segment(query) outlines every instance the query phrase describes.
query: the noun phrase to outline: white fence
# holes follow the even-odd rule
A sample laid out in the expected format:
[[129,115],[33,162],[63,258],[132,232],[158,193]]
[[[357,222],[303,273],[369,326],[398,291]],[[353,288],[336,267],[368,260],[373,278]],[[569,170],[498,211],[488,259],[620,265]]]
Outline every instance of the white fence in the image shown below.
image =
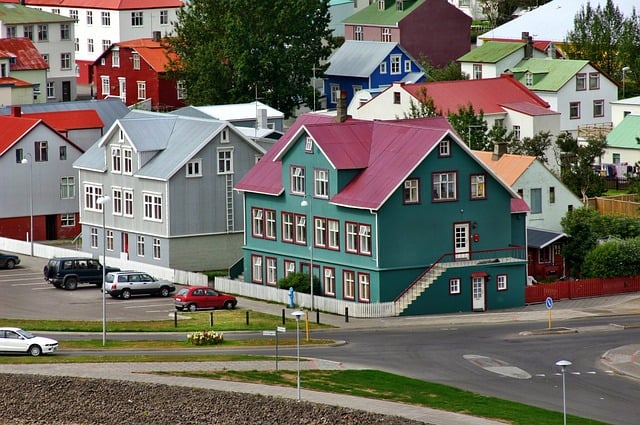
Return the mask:
[[[377,318],[397,316],[395,303],[391,302],[379,303],[360,303],[319,296],[313,296],[314,307],[318,310],[339,315],[345,315],[348,308],[348,316],[356,318]],[[269,286],[239,281],[221,277],[216,277],[214,287],[219,291],[256,299],[289,305],[289,291],[285,289],[281,289]],[[311,309],[311,295],[304,293],[294,293],[294,304],[303,308]]]

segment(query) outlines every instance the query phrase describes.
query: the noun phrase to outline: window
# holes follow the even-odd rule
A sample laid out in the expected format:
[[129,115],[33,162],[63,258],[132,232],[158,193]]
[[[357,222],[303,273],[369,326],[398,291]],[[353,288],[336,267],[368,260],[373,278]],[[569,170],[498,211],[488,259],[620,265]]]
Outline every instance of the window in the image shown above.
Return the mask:
[[530,204],[531,214],[538,214],[542,213],[542,191],[540,188],[530,189]]
[[340,95],[340,86],[337,84],[330,84],[330,89],[331,103],[337,103],[339,99]]
[[340,245],[339,242],[340,238],[339,229],[339,221],[331,219],[327,219],[328,235],[328,249],[339,250]]
[[363,39],[363,30],[362,26],[355,26],[354,29],[354,40],[358,41],[362,41]]
[[48,25],[44,24],[40,24],[39,26],[38,24],[38,41],[48,41]]
[[131,190],[123,190],[124,198],[124,216],[131,217],[133,217],[133,191]]
[[149,220],[158,221],[162,221],[162,197],[158,194],[154,194],[146,193],[143,194],[144,204],[144,218]]
[[569,113],[570,119],[579,119],[580,117],[580,102],[570,102],[569,107]]
[[281,216],[282,218],[282,238],[283,242],[294,242],[293,223],[293,214],[291,213],[283,212]]
[[131,175],[133,172],[132,167],[133,163],[132,154],[132,150],[128,148],[124,148],[122,149],[123,157],[123,161],[124,171],[123,169],[124,174]]
[[507,290],[507,275],[503,274],[497,276],[496,280],[497,286],[497,290],[499,291],[503,291]]
[[51,81],[48,81],[46,85],[46,92],[47,98],[55,98],[55,82]]
[[277,283],[277,262],[276,258],[270,257],[266,257],[266,273],[267,271],[266,280],[267,285],[275,286]]
[[348,252],[357,253],[357,223],[345,223],[346,231],[346,251]]
[[396,104],[401,104],[401,93],[396,91],[396,92],[393,93],[394,97],[393,103]]
[[382,74],[387,74],[387,65],[386,61],[384,61],[380,63],[379,68],[379,73]]
[[593,116],[596,117],[604,117],[604,100],[600,99],[593,101]]
[[362,85],[352,85],[352,89],[354,96],[359,90],[360,92],[363,88]]
[[75,178],[72,176],[66,176],[61,178],[60,185],[60,199],[71,199],[75,198]]
[[138,235],[136,239],[137,255],[140,257],[144,257],[145,253],[145,240],[144,236],[140,235]]
[[438,201],[457,200],[456,176],[456,172],[447,172],[445,173],[435,173],[432,175],[433,181],[433,201]]
[[160,13],[160,24],[163,25],[168,25],[169,23],[169,21],[168,10],[161,10]]
[[358,275],[359,289],[359,300],[365,302],[370,302],[370,278],[369,274],[361,273]]
[[551,250],[551,246],[547,246],[547,247],[539,249],[538,254],[538,260],[539,264],[546,264],[551,262],[552,255]]
[[530,72],[526,72],[525,77],[525,85],[528,87],[533,86],[534,82],[533,74]]
[[411,60],[405,59],[404,64],[404,72],[407,73],[412,72],[412,64]]
[[24,158],[24,152],[22,148],[18,148],[15,150],[16,162],[16,163],[20,164]]
[[61,63],[61,68],[62,70],[66,70],[71,69],[71,53],[61,53],[60,59]]
[[80,42],[79,38],[76,37],[74,40],[74,50],[75,52],[79,52],[80,48]]
[[106,249],[109,251],[113,251],[114,249],[114,234],[113,230],[106,230]]
[[276,212],[273,210],[269,210],[265,209],[265,239],[276,240]]
[[110,12],[106,12],[104,11],[102,12],[101,13],[101,25],[104,26],[110,26]]
[[16,38],[17,36],[17,26],[12,25],[10,26],[6,26],[6,38]]
[[495,126],[499,128],[505,128],[504,121],[504,119],[496,119],[495,122]]
[[111,53],[112,65],[112,67],[117,68],[121,65],[120,64],[119,50],[114,49]]
[[386,28],[382,28],[381,41],[384,42],[391,42],[391,29],[388,27],[384,27]]
[[141,11],[133,11],[135,12],[131,12],[131,25],[134,27],[138,27],[143,26],[143,12]]
[[294,216],[295,220],[295,243],[300,244],[306,244],[306,237],[307,233],[306,228],[306,216],[297,214]]
[[473,64],[473,79],[482,79],[482,64]]
[[391,55],[390,58],[390,74],[392,75],[396,75],[401,73],[401,55]]
[[404,184],[403,195],[403,204],[415,204],[419,203],[419,180],[414,178],[415,179],[409,179],[405,180]]
[[321,217],[314,217],[314,246],[318,247],[325,248],[327,244],[327,238],[326,219]]
[[122,172],[122,163],[121,165],[122,158],[121,147],[119,146],[112,146],[111,149],[111,157],[112,173],[114,173],[118,174]]
[[233,149],[231,148],[226,148],[224,149],[218,149],[217,153],[218,157],[218,174],[229,174],[233,173],[233,157],[232,159]]
[[71,34],[70,28],[70,24],[69,24],[64,23],[60,24],[60,39],[63,40],[70,40]]
[[485,184],[485,175],[471,175],[471,183],[470,181],[471,189],[471,199],[486,199]]
[[335,269],[327,267],[324,270],[324,295],[331,296],[335,296],[336,287],[335,276]]
[[549,202],[550,204],[554,204],[555,202],[555,187],[550,187],[549,190]]
[[67,146],[60,146],[59,149],[59,159],[60,161],[64,161],[67,160]]
[[133,69],[136,70],[140,70],[140,56],[138,53],[134,52],[132,55],[133,65]]
[[91,228],[90,241],[91,239],[90,245],[91,243],[91,248],[96,249],[98,248],[98,229],[96,228]]
[[262,277],[262,257],[254,255],[251,256],[252,269],[252,273],[251,278],[252,282],[258,283],[262,283],[263,278]]
[[519,141],[521,140],[521,127],[518,125],[514,125],[513,128],[513,134],[514,140]]
[[34,30],[33,25],[24,25],[23,29],[23,33],[24,37],[30,39],[32,42],[33,40],[33,32]]
[[328,190],[328,170],[324,169],[314,169],[314,196],[320,198],[328,198],[329,195]]
[[79,14],[77,9],[71,9],[69,12],[69,16],[74,19],[75,22],[78,22],[79,18],[78,19]]
[[581,91],[586,90],[586,74],[584,73],[580,73],[576,75],[576,91]]
[[396,10],[401,11],[405,10],[404,9],[404,0],[396,0]]
[[371,226],[367,225],[359,225],[359,253],[367,255],[371,255]]
[[35,151],[35,161],[38,162],[47,162],[48,160],[48,142],[46,141],[37,141],[34,143]]
[[75,226],[76,221],[75,220],[75,214],[73,213],[63,213],[60,215],[61,219],[61,226],[64,227],[70,227]]
[[290,181],[291,189],[291,193],[295,194],[304,195],[305,193],[305,170],[303,167],[295,166],[291,166],[290,170],[291,176],[291,183]]
[[[112,41],[103,39],[102,42],[102,51],[107,51],[111,45],[111,42]],[[104,63],[101,64],[104,65]]]
[[453,278],[449,280],[449,294],[451,295],[456,294],[460,294],[461,290],[461,282],[460,278]]
[[314,152],[313,151],[313,141],[312,137],[308,136],[306,136],[305,141],[305,152],[310,153]]
[[91,11],[87,11],[86,14],[86,19],[87,25],[93,25],[93,12]]
[[355,299],[355,274],[353,271],[345,270],[343,272],[343,297],[346,299]]
[[589,74],[589,90],[598,90],[600,87],[600,74],[596,72],[592,72],[590,73]]
[[109,76],[101,76],[101,85],[102,95],[106,95],[105,96],[110,94],[110,83]]
[[147,98],[146,93],[146,82],[144,81],[138,81],[137,84],[137,90],[138,100],[143,100]]
[[51,11],[51,13],[55,14],[60,15],[61,13],[59,8],[53,8]]
[[186,166],[186,176],[187,178],[198,177],[202,177],[202,160],[201,158],[197,158],[188,162]]
[[442,157],[446,157],[450,156],[450,140],[446,139],[443,139],[439,144],[439,156]]
[[159,238],[153,238],[152,242],[153,246],[153,258],[156,259],[161,259],[161,243]]
[[42,54],[42,57],[45,62],[49,65],[50,61],[49,63],[49,55],[47,54]]
[[264,211],[259,208],[252,208],[252,235],[255,237],[262,238],[264,235]]
[[294,272],[295,272],[295,262],[288,260],[284,260],[284,273],[285,277]]
[[98,198],[102,196],[102,187],[100,186],[90,184],[86,184],[84,192],[85,192],[85,209],[88,210],[100,212],[102,211],[102,204],[99,204],[96,202]]
[[381,10],[385,10],[385,0],[378,0],[378,9]]
[[221,139],[220,143],[229,143],[228,130],[228,128],[224,128],[221,133]]
[[181,100],[185,99],[186,95],[186,88],[185,84],[183,80],[179,80],[181,81],[177,81],[176,85],[177,95],[177,100]]
[[112,188],[113,210],[113,214],[116,215],[122,215],[123,211],[123,205],[122,190],[119,188]]
[[33,87],[33,93],[39,95],[41,93],[40,89],[40,85],[39,83],[35,83]]

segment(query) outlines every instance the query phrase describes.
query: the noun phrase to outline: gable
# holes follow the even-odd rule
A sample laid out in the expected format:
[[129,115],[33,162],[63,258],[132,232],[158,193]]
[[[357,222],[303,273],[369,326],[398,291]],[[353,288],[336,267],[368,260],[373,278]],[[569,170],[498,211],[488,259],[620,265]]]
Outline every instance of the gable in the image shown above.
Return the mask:
[[534,83],[527,85],[531,90],[557,92],[570,81],[582,70],[590,63],[585,60],[554,60],[538,58],[532,58],[523,60],[510,70],[519,81],[525,81],[527,73],[532,73]]
[[489,41],[458,58],[458,62],[490,63],[496,63],[505,58],[521,50],[523,55],[524,53],[523,49],[526,44],[525,42],[503,42]]
[[630,149],[640,150],[640,116],[636,115],[627,115],[619,124],[615,126],[611,132],[606,137],[607,147],[612,148],[612,147]]
[[368,78],[378,67],[394,50],[400,53],[407,54],[398,48],[398,43],[390,42],[356,41],[348,40],[328,59],[330,64],[324,74],[328,76],[342,76]]
[[400,11],[396,6],[396,0],[383,0],[385,6],[383,10],[379,6],[380,0],[373,0],[369,6],[345,19],[342,23],[351,24],[369,24],[378,25],[397,26],[397,23],[425,2],[425,0],[404,0],[402,9]]

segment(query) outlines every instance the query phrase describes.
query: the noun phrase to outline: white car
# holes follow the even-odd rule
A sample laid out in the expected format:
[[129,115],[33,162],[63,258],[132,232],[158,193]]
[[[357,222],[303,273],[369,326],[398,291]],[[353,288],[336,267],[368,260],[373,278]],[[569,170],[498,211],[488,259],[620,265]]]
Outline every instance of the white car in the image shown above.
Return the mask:
[[33,356],[38,356],[44,353],[54,353],[58,348],[58,341],[49,338],[36,336],[25,330],[13,327],[0,327],[0,352],[27,353]]

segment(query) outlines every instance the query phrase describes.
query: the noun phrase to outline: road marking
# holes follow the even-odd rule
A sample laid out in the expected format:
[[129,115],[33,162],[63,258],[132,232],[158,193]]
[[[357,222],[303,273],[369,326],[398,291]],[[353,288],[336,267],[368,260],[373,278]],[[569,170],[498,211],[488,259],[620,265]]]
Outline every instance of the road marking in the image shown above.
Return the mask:
[[50,286],[45,283],[44,284],[41,282],[35,283],[31,281],[32,282],[26,283],[17,283],[11,284],[12,287],[25,286],[39,286],[48,285],[44,287],[48,287]]
[[173,307],[173,305],[169,304],[139,304],[141,305],[131,306],[127,306],[123,308],[128,309],[137,309],[142,308],[161,307],[169,307],[169,306]]
[[531,375],[525,371],[508,363],[498,359],[477,355],[469,354],[462,357],[474,364],[490,372],[517,379],[530,379]]

